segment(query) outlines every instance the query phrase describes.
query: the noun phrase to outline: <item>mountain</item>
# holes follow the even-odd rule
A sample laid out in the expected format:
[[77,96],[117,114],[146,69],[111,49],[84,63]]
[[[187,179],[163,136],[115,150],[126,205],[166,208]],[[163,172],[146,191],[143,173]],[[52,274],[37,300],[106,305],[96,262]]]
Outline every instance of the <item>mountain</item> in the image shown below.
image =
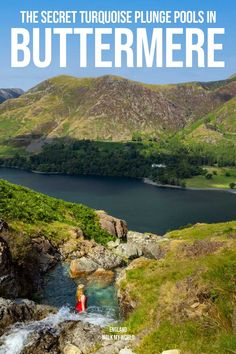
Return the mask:
[[213,111],[236,96],[236,77],[225,80],[206,83],[196,82],[180,84],[162,85],[150,85],[128,80],[120,77],[110,76],[105,76],[97,78],[78,78],[67,76],[60,76],[44,81],[16,99],[4,102],[0,107],[0,142],[9,141],[27,145],[36,140],[38,142],[57,137],[68,137],[81,139],[124,141],[130,140],[135,132],[157,137],[164,134],[168,134],[176,132],[191,124],[200,118]]
[[1,103],[9,99],[16,98],[17,98],[23,94],[24,92],[23,90],[19,89],[15,88],[17,89],[0,89],[0,103]]
[[223,151],[226,156],[230,154],[234,155],[234,162],[236,158],[236,96],[213,111],[180,132],[181,137],[186,143],[190,145],[203,146],[213,149],[218,152],[217,153],[219,156],[219,150]]

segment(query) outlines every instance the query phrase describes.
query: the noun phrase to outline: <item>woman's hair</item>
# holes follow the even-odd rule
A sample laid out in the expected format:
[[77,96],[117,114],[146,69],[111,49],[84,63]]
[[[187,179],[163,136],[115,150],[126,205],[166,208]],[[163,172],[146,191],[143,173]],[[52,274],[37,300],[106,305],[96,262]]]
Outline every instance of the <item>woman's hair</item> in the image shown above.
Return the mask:
[[77,299],[81,300],[81,298],[84,293],[83,288],[79,288],[78,286],[76,294]]

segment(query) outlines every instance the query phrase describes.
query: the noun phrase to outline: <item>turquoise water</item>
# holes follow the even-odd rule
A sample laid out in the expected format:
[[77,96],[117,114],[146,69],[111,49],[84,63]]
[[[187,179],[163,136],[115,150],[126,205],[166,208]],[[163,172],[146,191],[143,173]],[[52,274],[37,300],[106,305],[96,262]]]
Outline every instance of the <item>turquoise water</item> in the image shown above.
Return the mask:
[[41,295],[41,302],[53,306],[60,308],[64,306],[74,309],[75,305],[75,297],[77,285],[80,283],[85,283],[85,293],[88,298],[88,312],[91,313],[91,312],[118,319],[119,315],[118,300],[117,302],[116,291],[114,284],[105,287],[96,281],[88,282],[84,278],[80,279],[71,279],[69,276],[67,264],[59,264],[45,276],[43,289]]

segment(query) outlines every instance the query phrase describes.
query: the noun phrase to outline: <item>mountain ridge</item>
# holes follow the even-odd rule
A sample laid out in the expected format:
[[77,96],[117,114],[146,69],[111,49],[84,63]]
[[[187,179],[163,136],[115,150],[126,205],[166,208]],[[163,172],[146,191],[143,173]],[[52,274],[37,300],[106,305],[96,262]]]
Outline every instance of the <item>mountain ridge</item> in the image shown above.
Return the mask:
[[0,103],[1,103],[9,99],[16,98],[17,98],[23,94],[24,94],[24,91],[22,89],[18,88],[8,88],[4,89],[0,88]]
[[0,107],[0,141],[27,136],[27,143],[30,137],[39,136],[40,138],[49,139],[68,136],[72,138],[79,139],[124,141],[131,140],[134,133],[138,132],[158,138],[163,135],[175,133],[204,116],[236,96],[236,77],[229,79],[207,83],[194,82],[190,83],[163,85],[151,85],[129,80],[118,76],[107,75],[96,78],[76,78],[72,76],[61,75],[44,81],[35,86],[18,98],[2,103]]

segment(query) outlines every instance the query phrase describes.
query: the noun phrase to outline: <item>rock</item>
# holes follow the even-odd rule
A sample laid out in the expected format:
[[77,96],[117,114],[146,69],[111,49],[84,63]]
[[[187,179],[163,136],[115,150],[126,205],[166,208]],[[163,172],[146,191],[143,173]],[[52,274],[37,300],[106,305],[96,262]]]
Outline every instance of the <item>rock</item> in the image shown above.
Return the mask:
[[0,296],[3,297],[17,297],[20,291],[20,287],[18,279],[16,270],[12,261],[12,260],[9,248],[7,243],[1,236],[0,239]]
[[120,256],[116,255],[101,245],[97,244],[92,244],[88,251],[86,255],[78,259],[72,260],[70,266],[70,272],[72,277],[78,277],[82,275],[87,275],[95,271],[100,268],[107,270],[113,269],[123,265],[124,263],[123,259]]
[[42,354],[44,353],[57,354],[61,353],[66,354],[72,354],[89,353],[94,349],[96,344],[99,340],[100,336],[100,327],[91,325],[87,323],[71,321],[65,321],[59,325],[58,330],[45,328],[36,333],[33,334],[30,339],[30,344],[20,353],[25,354]]
[[142,248],[143,254],[145,257],[153,259],[159,260],[165,257],[166,251],[163,247],[155,243],[150,243]]
[[111,234],[119,238],[119,239],[126,240],[127,232],[127,223],[123,220],[115,218],[107,214],[103,211],[96,211],[97,216],[98,216],[101,227],[107,231]]
[[[60,326],[59,343],[61,352],[67,354],[66,350],[71,349],[75,350],[76,347],[83,353],[89,353],[94,352],[97,343],[101,342],[101,329],[99,326],[88,324],[90,323],[82,322],[68,321],[61,324]],[[77,354],[76,351],[72,352]]]
[[119,246],[120,244],[120,239],[116,239],[115,241],[109,241],[107,244],[108,249],[113,249]]
[[40,273],[45,273],[51,268],[56,265],[60,258],[60,255],[56,247],[53,246],[50,241],[44,238],[34,238],[36,239],[32,239],[32,250],[34,251],[35,255],[35,262],[37,263],[39,270]]
[[132,343],[133,341],[132,339],[130,342],[126,340],[117,340],[113,341],[103,340],[101,344],[102,346],[93,354],[114,354],[125,353],[136,354],[128,348],[129,344],[134,344],[136,345],[138,343]]
[[82,354],[81,350],[79,348],[72,344],[68,344],[63,350],[63,354]]
[[59,344],[59,340],[58,336],[55,332],[55,331],[45,328],[45,329],[31,335],[29,339],[30,343],[30,344],[25,347],[21,352],[21,354],[33,354],[31,353],[38,354],[46,353],[53,354],[58,354],[61,352],[58,350]]
[[110,270],[106,270],[102,268],[98,268],[95,272],[88,276],[87,280],[89,281],[87,282],[96,282],[98,283],[100,287],[105,287],[109,286],[113,282],[115,278],[115,274],[114,272]]
[[119,352],[119,354],[135,354],[132,350],[128,348],[123,348],[125,349],[121,349]]
[[73,278],[88,274],[93,272],[97,269],[99,268],[99,264],[95,262],[91,259],[86,257],[81,257],[81,258],[76,260],[72,260],[70,264],[70,273]]
[[123,258],[117,255],[116,255],[112,252],[101,245],[97,245],[91,249],[87,255],[90,258],[99,265],[99,267],[106,269],[113,269],[123,265],[124,263]]
[[68,240],[60,245],[59,249],[62,259],[73,259],[73,257],[81,257],[85,254],[87,249],[91,246],[91,242],[93,241],[85,240],[84,237],[83,233],[80,228],[76,227],[77,228],[71,228],[70,232],[70,236]]
[[0,233],[4,232],[8,232],[9,230],[9,226],[8,225],[4,220],[0,219]]
[[176,349],[171,349],[173,350],[167,350],[162,352],[161,354],[180,354],[181,353],[180,350]]
[[115,250],[114,252],[124,258],[133,259],[142,256],[143,253],[141,247],[134,243],[130,243],[123,243],[118,246]]
[[145,234],[137,232],[129,231],[127,235],[127,245],[132,245],[132,247],[136,247],[138,251],[137,254],[137,258],[140,254],[141,255],[148,258],[159,259],[164,258],[166,253],[166,248],[168,247],[168,243],[169,239],[165,237],[158,236],[153,234]]
[[17,322],[23,322],[33,320],[37,320],[41,319],[45,317],[50,313],[55,312],[55,309],[51,307],[43,305],[36,305],[34,302],[27,299],[19,299],[13,300],[0,298],[0,335],[2,335],[7,327]]
[[191,308],[195,309],[196,308],[201,304],[199,302],[195,302],[195,303],[191,305]]

